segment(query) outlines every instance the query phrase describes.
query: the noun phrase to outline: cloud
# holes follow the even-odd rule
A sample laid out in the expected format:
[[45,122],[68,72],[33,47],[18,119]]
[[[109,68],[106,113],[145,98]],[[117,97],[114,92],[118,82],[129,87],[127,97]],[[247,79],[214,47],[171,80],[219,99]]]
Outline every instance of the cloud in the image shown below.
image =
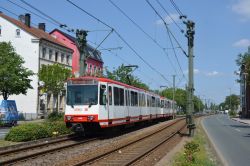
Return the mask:
[[250,20],[250,1],[248,0],[238,0],[237,3],[233,4],[232,7],[232,11],[242,16],[241,20],[244,21]]
[[[244,48],[250,46],[250,40],[248,39],[242,39],[238,41],[233,44],[234,47],[243,47]],[[249,10],[250,10],[250,9],[249,8]]]
[[[165,17],[164,20],[167,24],[172,24],[175,20],[175,22],[179,22],[179,15],[177,14],[173,14],[175,13],[171,14]],[[162,20],[160,19],[156,21],[156,24],[159,25],[163,25],[164,24]]]
[[220,73],[216,71],[214,71],[206,73],[207,76],[218,76]]
[[[224,74],[215,70],[210,72],[208,71],[202,71],[198,69],[194,69],[194,74],[196,75],[200,74],[199,75],[210,77],[219,76],[225,75]],[[183,72],[187,75],[188,74],[188,70],[186,70]]]

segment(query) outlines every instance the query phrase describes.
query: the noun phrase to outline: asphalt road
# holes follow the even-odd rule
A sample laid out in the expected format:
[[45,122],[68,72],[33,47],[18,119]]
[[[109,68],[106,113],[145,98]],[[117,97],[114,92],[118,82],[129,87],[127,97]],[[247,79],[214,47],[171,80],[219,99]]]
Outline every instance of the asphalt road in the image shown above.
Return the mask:
[[4,139],[5,135],[9,132],[10,128],[0,128],[0,139]]
[[227,115],[219,114],[221,115],[215,115],[208,117],[203,120],[203,125],[208,134],[211,141],[212,141],[216,148],[219,154],[222,158],[225,164],[225,165],[232,166],[250,166],[250,125],[242,124],[242,123],[231,120]]

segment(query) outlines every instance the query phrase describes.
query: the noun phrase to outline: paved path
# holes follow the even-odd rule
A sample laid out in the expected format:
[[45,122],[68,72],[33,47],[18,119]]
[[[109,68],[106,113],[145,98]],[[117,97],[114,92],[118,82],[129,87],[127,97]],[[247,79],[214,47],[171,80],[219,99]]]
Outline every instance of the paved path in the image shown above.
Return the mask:
[[5,135],[9,132],[10,128],[0,128],[0,139],[4,139]]
[[250,164],[250,125],[244,124],[241,123],[230,119],[227,115],[214,115],[209,117],[208,117],[203,120],[203,125],[209,136],[211,140],[214,144],[219,154],[222,158],[225,163],[223,164],[230,166],[249,166]]

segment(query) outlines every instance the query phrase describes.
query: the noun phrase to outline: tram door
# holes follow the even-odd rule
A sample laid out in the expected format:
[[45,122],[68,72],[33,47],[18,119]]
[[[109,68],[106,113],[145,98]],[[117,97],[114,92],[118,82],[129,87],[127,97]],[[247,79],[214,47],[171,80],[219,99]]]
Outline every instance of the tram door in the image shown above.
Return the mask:
[[99,98],[100,108],[99,116],[103,119],[109,119],[109,101],[107,84],[105,83],[100,83],[100,94]]
[[114,105],[113,107],[114,103],[113,96],[114,96],[113,92],[113,88],[111,84],[108,84],[108,97],[107,95],[108,101],[107,105],[108,109],[108,119],[113,119],[114,117],[113,112],[114,114]]

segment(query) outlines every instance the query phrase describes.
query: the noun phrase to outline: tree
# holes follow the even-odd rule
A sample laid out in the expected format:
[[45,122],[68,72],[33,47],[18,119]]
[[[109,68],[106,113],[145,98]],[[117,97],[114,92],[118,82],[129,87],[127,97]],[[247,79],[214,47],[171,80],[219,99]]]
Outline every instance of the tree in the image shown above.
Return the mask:
[[[181,89],[177,88],[175,91],[175,101],[177,102],[177,106],[180,106],[185,112],[187,108],[187,94],[186,90]],[[194,111],[197,112],[204,109],[204,105],[200,99],[198,97],[194,96]],[[161,93],[161,95],[167,98],[172,100],[173,98],[173,88],[168,88],[164,89]]]
[[[250,75],[250,53],[247,52],[243,54],[239,54],[236,60],[236,65],[237,65],[239,69],[238,70],[242,72],[247,73],[248,76]],[[250,77],[248,77],[247,78],[246,83],[249,84],[250,84]],[[240,83],[241,80],[240,79],[236,79],[238,80],[236,81]]]
[[224,102],[228,109],[232,110],[236,110],[238,107],[240,103],[239,98],[237,95],[233,94],[229,96],[226,96],[225,101],[226,102]]
[[123,64],[116,69],[112,71],[112,72],[106,69],[106,76],[110,79],[114,80],[127,84],[140,88],[147,90],[149,90],[149,87],[138,78],[135,76],[131,74],[132,70],[132,68],[125,67]]
[[28,89],[32,89],[34,88],[30,84],[32,80],[29,77],[35,74],[30,70],[29,69],[24,67],[23,65],[25,62],[21,56],[16,53],[14,48],[13,47],[9,41],[9,43],[5,42],[0,42],[0,91],[1,95],[3,95],[4,100],[7,100],[9,96],[14,94],[17,95],[22,94],[26,94]]
[[[42,90],[45,92],[50,93],[56,96],[62,91],[65,90],[64,85],[65,81],[71,76],[71,70],[62,66],[63,65],[58,64],[54,64],[52,65],[42,65],[41,69],[40,69],[38,74],[39,78],[39,80],[43,82],[45,84],[42,86]],[[58,100],[57,102],[57,106],[56,110],[58,111]]]

